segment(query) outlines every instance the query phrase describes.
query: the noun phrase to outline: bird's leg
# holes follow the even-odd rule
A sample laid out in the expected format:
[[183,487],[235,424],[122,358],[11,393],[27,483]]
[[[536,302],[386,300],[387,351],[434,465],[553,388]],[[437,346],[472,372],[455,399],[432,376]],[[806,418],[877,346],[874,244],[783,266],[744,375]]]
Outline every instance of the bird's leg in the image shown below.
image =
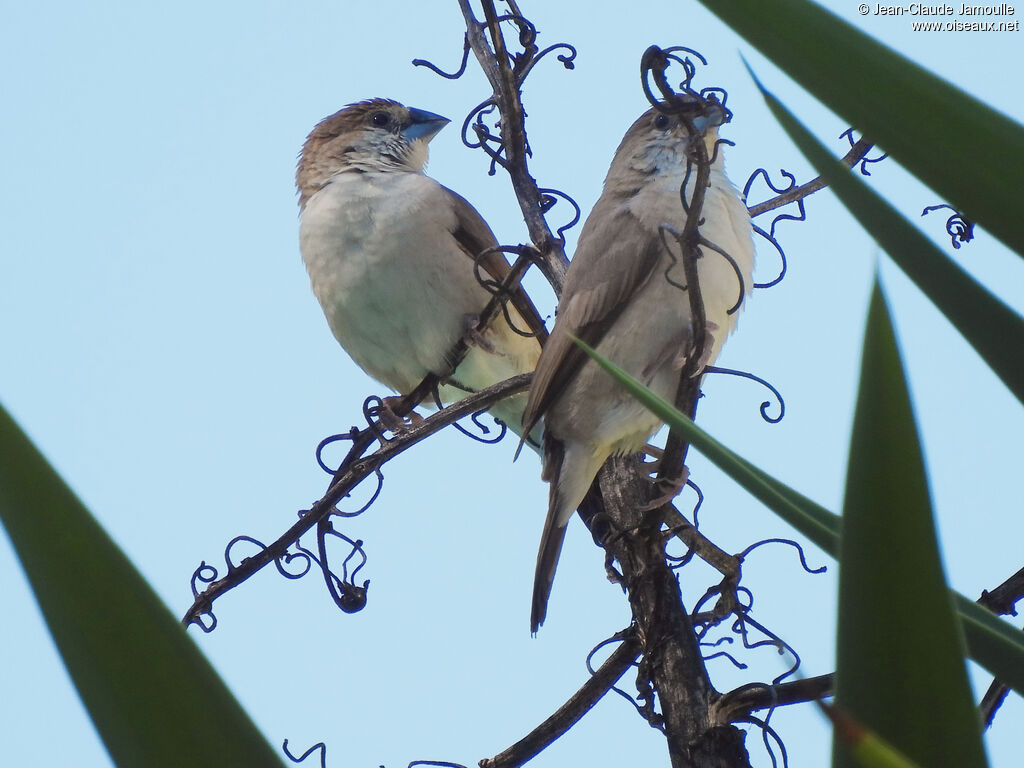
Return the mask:
[[[687,483],[689,476],[689,469],[683,464],[677,474],[656,479],[652,481],[654,491],[656,495],[645,505],[641,509],[645,511],[657,509],[670,502],[680,493]],[[660,464],[660,460],[653,465]]]
[[477,329],[480,319],[479,315],[473,314],[465,314],[463,317],[464,328],[462,337],[468,345],[474,346],[478,347],[491,354],[500,354],[493,344]]

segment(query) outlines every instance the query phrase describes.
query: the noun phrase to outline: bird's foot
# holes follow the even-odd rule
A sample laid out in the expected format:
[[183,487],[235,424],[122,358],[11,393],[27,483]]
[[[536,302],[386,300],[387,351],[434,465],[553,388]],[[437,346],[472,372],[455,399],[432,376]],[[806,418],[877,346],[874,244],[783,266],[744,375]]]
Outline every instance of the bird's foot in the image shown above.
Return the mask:
[[705,339],[704,348],[696,370],[701,371],[710,363],[714,344],[715,333],[719,330],[719,326],[715,323],[711,321],[706,321],[705,326]]
[[423,417],[413,410],[404,418],[395,412],[394,408],[405,399],[401,396],[391,396],[382,398],[381,403],[376,415],[379,422],[385,429],[397,435],[407,432],[410,428],[422,423]]
[[687,483],[689,476],[689,469],[684,464],[676,476],[672,477],[659,478],[653,481],[655,496],[640,510],[647,511],[657,509],[670,502],[680,493]]

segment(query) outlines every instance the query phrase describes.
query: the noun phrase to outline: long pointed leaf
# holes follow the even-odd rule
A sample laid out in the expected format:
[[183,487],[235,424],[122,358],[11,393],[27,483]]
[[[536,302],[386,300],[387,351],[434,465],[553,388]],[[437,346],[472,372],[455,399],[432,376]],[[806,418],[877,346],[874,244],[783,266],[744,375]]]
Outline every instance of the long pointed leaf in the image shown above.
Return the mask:
[[[925,469],[908,391],[887,306],[876,278],[869,310],[849,460],[840,547],[839,603],[836,705],[920,765],[955,765],[964,768],[982,768],[986,761],[964,659],[964,640],[942,569]],[[835,767],[854,768],[859,762],[840,739],[835,740]]]
[[1024,318],[1002,302],[941,251],[884,200],[833,158],[829,153],[771,93],[758,83],[770,109],[799,148],[831,186],[834,193],[886,252],[949,320],[1022,403],[1024,401]]
[[955,207],[986,227],[1016,252],[1024,256],[1024,222],[1020,217],[1019,180],[1024,177],[1024,128],[966,92],[950,84],[853,27],[812,1],[806,0],[700,0],[711,10],[811,93],[878,144]]
[[[578,339],[577,344],[636,398],[730,477],[784,520],[833,557],[838,557],[840,524],[841,518],[767,474],[714,439],[687,417]],[[1024,695],[1024,634],[955,591],[951,591],[964,624],[964,631],[970,656],[1019,693]]]
[[154,592],[4,410],[0,409],[0,516],[29,579],[48,626],[77,689],[114,762],[120,767],[175,768],[182,766],[279,766],[283,765],[203,655]]

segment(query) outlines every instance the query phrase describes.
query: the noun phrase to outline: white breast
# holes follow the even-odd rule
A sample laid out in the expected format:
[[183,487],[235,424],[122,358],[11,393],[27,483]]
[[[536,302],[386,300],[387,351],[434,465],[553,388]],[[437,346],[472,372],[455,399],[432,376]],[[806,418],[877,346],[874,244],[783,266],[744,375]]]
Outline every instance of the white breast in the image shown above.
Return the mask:
[[349,354],[370,375],[398,391],[407,392],[430,371],[440,371],[444,354],[462,334],[462,316],[478,311],[486,300],[486,293],[476,283],[466,257],[452,237],[455,213],[438,205],[440,186],[428,177],[413,173],[342,173],[308,200],[300,219],[300,248],[316,295],[324,311],[332,332]]

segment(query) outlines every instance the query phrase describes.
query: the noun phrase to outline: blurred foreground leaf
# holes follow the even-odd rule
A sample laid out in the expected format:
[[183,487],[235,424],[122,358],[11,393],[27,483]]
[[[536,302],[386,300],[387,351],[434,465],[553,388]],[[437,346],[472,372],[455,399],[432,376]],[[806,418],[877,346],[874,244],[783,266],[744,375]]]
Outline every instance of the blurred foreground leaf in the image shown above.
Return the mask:
[[868,137],[965,215],[986,228],[1019,254],[1024,256],[1024,226],[1020,214],[1019,180],[1024,178],[1024,129],[1013,120],[884,45],[810,0],[700,0],[703,4],[818,99]]
[[[577,344],[639,401],[687,440],[689,444],[785,521],[831,556],[838,557],[841,518],[774,478],[733,452],[708,434],[687,417],[578,339]],[[1024,634],[957,592],[951,592],[962,621],[970,657],[1019,693],[1024,695]]]
[[65,665],[111,757],[118,766],[146,768],[282,766],[279,759],[203,655],[146,582],[4,410],[0,407],[0,515],[28,578]]
[[[869,310],[847,475],[840,546],[839,601],[837,640],[836,706],[920,765],[954,765],[963,768],[981,768],[986,765],[980,726],[967,676],[963,638],[941,565],[926,474],[908,392],[886,302],[876,279]],[[841,739],[835,741],[834,766],[852,768],[860,763]]]
[[769,107],[782,126],[807,158],[817,169],[843,204],[893,260],[949,320],[1020,401],[1024,400],[1024,318],[1002,302],[933,244],[914,226],[831,155],[771,93],[758,83]]

